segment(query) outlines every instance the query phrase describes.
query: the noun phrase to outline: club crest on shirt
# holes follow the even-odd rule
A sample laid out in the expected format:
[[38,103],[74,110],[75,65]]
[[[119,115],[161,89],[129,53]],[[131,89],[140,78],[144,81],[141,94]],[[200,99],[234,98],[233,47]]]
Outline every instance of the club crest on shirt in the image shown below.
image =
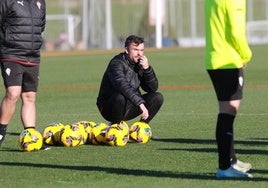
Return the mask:
[[40,1],[36,1],[38,2],[36,3],[39,10],[41,9],[41,2]]
[[16,2],[22,6],[24,6],[24,4],[23,0],[22,1],[18,1]]
[[6,68],[6,70],[5,71],[8,76],[10,76],[11,70],[10,68]]
[[239,78],[239,84],[242,88],[243,84],[243,77],[241,75]]

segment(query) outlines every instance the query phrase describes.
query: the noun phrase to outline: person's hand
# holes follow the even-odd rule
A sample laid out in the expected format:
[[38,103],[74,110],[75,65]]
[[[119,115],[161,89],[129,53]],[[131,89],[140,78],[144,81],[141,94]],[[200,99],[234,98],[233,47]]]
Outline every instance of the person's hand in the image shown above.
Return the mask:
[[146,56],[141,56],[139,60],[139,63],[143,69],[148,69],[149,67],[149,65],[148,60]]
[[147,109],[144,104],[140,104],[140,106],[139,106],[142,113],[141,114],[141,119],[145,120],[149,117],[149,113]]

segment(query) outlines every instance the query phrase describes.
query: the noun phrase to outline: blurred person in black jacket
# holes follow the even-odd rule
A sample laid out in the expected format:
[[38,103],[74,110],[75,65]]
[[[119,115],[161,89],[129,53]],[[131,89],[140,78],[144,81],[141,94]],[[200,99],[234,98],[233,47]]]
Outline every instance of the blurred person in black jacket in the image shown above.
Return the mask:
[[[163,95],[159,92],[157,92],[158,86],[158,80],[153,69],[149,64],[147,58],[144,54],[144,40],[142,37],[131,35],[125,40],[125,51],[112,58],[103,76],[97,100],[97,106],[103,118],[110,122],[112,124],[119,123],[122,121],[127,121],[135,118],[140,115],[140,120],[148,124],[158,112],[163,103]],[[140,87],[143,91],[143,95],[140,89]]]
[[16,109],[16,105],[19,98],[22,100],[21,107],[21,118],[24,129],[31,128],[35,128],[36,118],[36,106],[35,106],[37,87],[38,89],[39,75],[40,51],[43,42],[42,33],[45,29],[46,19],[46,5],[45,0],[0,0],[0,60],[2,75],[6,91],[0,107],[0,146],[4,140],[6,134],[7,126],[13,116]]

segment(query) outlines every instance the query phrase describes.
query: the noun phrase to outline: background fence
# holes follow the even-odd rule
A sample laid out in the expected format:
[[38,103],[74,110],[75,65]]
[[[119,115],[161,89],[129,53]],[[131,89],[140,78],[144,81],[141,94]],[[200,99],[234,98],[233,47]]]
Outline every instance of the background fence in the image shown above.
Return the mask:
[[[44,50],[51,50],[94,49],[101,49],[122,48],[123,42],[128,35],[135,34],[145,37],[146,41],[146,46],[152,47],[185,46],[202,46],[205,44],[204,39],[205,32],[204,15],[204,0],[52,0],[47,1],[47,26],[44,35],[45,41]],[[247,0],[248,33],[249,41],[253,44],[264,43],[268,43],[268,21],[268,0]],[[157,20],[160,20],[160,24],[157,24]]]

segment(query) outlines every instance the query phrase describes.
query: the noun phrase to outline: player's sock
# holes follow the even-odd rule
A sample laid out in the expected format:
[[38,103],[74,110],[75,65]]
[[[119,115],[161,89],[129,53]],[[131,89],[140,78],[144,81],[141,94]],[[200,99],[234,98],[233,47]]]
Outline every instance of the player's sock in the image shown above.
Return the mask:
[[231,146],[231,150],[230,154],[231,164],[233,164],[237,163],[237,159],[238,160],[236,156],[236,154],[234,148],[234,140],[232,140]]
[[32,127],[24,127],[25,130],[28,129],[32,128],[35,129],[35,126],[30,126]]
[[5,124],[0,124],[0,147],[3,142],[5,138],[7,127],[7,125]]
[[219,168],[223,170],[224,170],[230,167],[231,166],[230,155],[231,157],[233,138],[233,124],[235,116],[234,116],[227,114],[218,114],[218,117],[216,129],[216,139],[218,148],[219,162]]

